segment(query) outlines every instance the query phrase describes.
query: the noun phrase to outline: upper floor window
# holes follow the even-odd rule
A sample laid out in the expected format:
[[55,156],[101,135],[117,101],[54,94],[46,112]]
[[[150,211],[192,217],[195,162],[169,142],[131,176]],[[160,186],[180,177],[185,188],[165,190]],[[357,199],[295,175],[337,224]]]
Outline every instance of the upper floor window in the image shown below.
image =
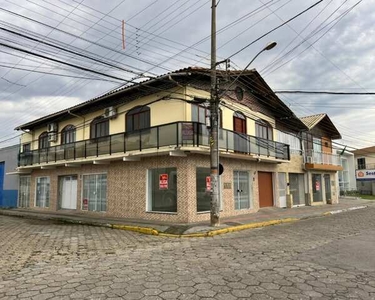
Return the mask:
[[357,168],[360,169],[366,169],[366,163],[365,158],[358,158],[357,161]]
[[126,118],[126,131],[132,131],[144,129],[150,127],[150,108],[147,106],[140,106],[132,109],[127,113]]
[[61,144],[67,144],[72,143],[76,141],[76,130],[75,126],[71,125],[67,125],[61,132]]
[[[206,124],[206,117],[210,116],[210,111],[209,107],[198,105],[192,104],[192,122],[203,123],[201,124]],[[219,128],[222,128],[222,111],[219,107],[219,116],[218,120],[219,124]]]
[[48,132],[46,131],[41,134],[40,135],[38,141],[39,150],[40,149],[45,149],[49,147],[48,134]]
[[102,116],[98,116],[100,117],[97,117],[91,122],[90,127],[90,138],[97,138],[107,136],[109,135],[109,119]]
[[242,112],[236,111],[233,115],[233,131],[237,132],[238,133],[242,133],[246,134],[247,132],[246,117]]
[[261,138],[269,140],[273,140],[273,135],[272,126],[266,121],[260,119],[255,122],[255,127],[256,136]]
[[23,144],[22,147],[22,153],[30,152],[31,150],[31,143],[25,143],[27,144]]

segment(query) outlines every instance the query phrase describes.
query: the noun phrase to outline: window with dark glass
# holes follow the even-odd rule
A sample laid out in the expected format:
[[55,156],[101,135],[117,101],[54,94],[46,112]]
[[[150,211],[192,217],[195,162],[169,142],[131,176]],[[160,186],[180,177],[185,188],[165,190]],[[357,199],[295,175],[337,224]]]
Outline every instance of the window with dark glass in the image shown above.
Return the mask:
[[360,169],[366,169],[366,163],[365,158],[358,158],[357,161],[357,168]]
[[177,212],[177,168],[159,168],[157,169],[152,169],[148,171],[148,210],[158,212]]
[[45,149],[49,147],[48,134],[48,132],[43,132],[39,137],[38,142],[39,140],[39,149]]
[[314,148],[313,136],[310,133],[302,132],[302,138],[304,145],[305,152],[306,151],[315,149]]
[[255,122],[256,132],[256,136],[261,138],[269,140],[273,140],[272,128],[269,123],[263,120],[258,120]]
[[[204,106],[192,104],[192,122],[196,122],[204,124],[206,124],[206,116],[210,116],[210,112],[209,108]],[[219,119],[218,117],[219,124],[219,128],[222,128],[222,111],[219,107]]]
[[71,125],[68,125],[62,130],[61,135],[61,144],[67,144],[72,143],[76,141],[76,130],[75,126]]
[[210,177],[210,168],[197,168],[196,171],[196,188],[197,208],[197,212],[211,211],[210,210],[210,203],[211,199],[210,182],[211,182]]
[[31,143],[25,143],[27,144],[23,144],[22,147],[22,152],[25,153],[30,152],[31,150]]
[[147,106],[140,106],[134,108],[127,113],[126,118],[126,131],[133,131],[138,130],[145,129],[150,127],[150,108]]
[[109,135],[109,119],[102,117],[104,116],[99,116],[92,121],[90,127],[90,138],[97,138],[107,136]]

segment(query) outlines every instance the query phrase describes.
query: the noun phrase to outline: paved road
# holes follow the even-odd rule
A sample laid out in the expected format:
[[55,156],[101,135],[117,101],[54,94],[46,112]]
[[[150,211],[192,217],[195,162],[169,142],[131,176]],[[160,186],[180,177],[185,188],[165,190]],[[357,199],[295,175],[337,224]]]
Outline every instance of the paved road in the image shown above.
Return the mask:
[[177,239],[161,238],[105,228],[75,225],[55,224],[50,222],[0,216],[0,299],[141,299],[146,300],[169,299],[258,299],[375,299],[375,207],[337,215],[242,232],[211,238],[189,239]]

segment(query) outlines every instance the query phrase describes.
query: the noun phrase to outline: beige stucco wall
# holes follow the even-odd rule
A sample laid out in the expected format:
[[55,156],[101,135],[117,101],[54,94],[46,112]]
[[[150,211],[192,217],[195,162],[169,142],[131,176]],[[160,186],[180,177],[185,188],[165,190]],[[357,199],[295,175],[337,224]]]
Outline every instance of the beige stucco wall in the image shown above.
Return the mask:
[[[226,106],[222,105],[220,107],[222,111],[223,128],[229,130],[233,130],[233,115],[235,111],[239,111],[245,114],[247,119],[246,121],[247,131],[247,135],[255,135],[255,120],[262,119],[270,123],[273,128],[275,128],[275,119],[258,112],[253,111],[248,107],[239,103],[235,102],[229,98],[224,97],[223,100]],[[193,88],[194,87],[187,87],[187,94],[193,96],[200,97],[204,99],[209,99],[211,95],[207,92]],[[274,130],[273,131],[273,135],[275,135]],[[192,120],[191,119],[186,120]]]
[[[120,133],[126,131],[126,113],[135,106],[146,105],[165,96],[169,95],[171,99],[159,101],[148,105],[151,110],[151,126],[156,126],[162,124],[187,120],[188,120],[189,113],[191,117],[191,109],[187,109],[187,103],[181,100],[185,98],[185,88],[178,87],[164,92],[160,92],[131,102],[127,104],[116,106],[118,114],[116,118],[110,120],[110,127],[109,125],[110,134]],[[104,114],[104,109],[103,109],[77,117],[73,116],[66,120],[57,123],[59,133],[66,125],[74,125],[76,128],[76,140],[78,141],[88,139],[90,138],[90,124],[93,119]],[[27,143],[32,142],[31,149],[34,150],[38,148],[38,139],[40,135],[47,130],[47,122],[44,126],[27,133],[22,134],[21,139],[21,143]],[[58,133],[57,141],[50,144],[52,146],[61,145],[61,135]]]

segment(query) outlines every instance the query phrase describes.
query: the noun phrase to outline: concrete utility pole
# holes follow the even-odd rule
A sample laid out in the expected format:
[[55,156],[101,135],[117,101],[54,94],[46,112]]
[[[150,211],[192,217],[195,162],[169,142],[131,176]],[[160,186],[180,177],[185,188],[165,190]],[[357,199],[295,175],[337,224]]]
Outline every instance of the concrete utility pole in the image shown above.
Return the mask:
[[220,224],[219,189],[219,158],[218,135],[218,123],[219,103],[217,87],[216,68],[216,0],[212,0],[211,46],[211,100],[210,104],[211,124],[210,146],[211,170],[211,208],[210,212],[211,226],[217,226]]

